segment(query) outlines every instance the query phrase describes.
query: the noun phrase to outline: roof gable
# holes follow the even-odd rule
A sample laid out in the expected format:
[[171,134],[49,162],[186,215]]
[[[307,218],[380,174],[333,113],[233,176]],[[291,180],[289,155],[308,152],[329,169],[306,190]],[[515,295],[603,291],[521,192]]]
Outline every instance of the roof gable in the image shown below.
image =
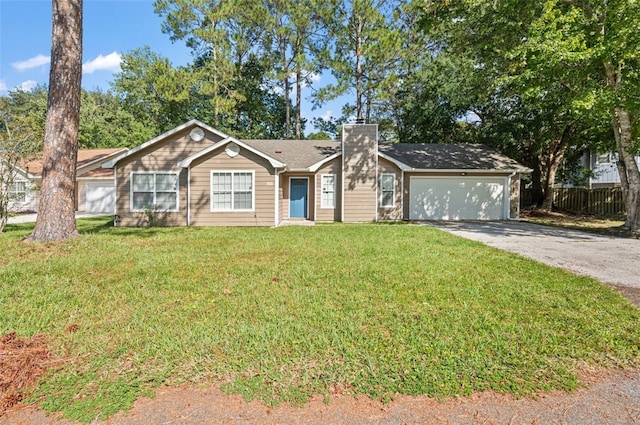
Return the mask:
[[246,143],[232,137],[228,137],[178,162],[177,167],[188,168],[194,160],[201,158],[214,151],[230,143],[234,143],[242,148],[252,152],[268,161],[275,168],[282,168],[286,165],[273,157],[266,154]]
[[127,152],[102,165],[103,168],[112,168],[120,161],[143,150],[161,142],[169,138],[175,134],[184,130],[190,127],[200,127],[224,139],[228,138],[229,136],[198,120],[193,119],[162,134],[146,142],[131,149]]
[[[82,170],[103,161],[108,160],[116,155],[125,153],[128,150],[125,148],[108,148],[104,149],[79,149],[77,153],[77,159],[76,168],[78,175],[82,173]],[[43,158],[41,153],[39,155],[21,164],[19,168],[27,172],[30,178],[36,178],[41,176],[43,168]]]

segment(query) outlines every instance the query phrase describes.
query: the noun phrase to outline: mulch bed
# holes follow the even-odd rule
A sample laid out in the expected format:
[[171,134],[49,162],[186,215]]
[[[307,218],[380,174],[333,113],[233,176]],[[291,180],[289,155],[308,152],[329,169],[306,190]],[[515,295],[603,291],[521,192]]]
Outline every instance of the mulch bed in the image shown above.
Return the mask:
[[11,407],[17,404],[25,398],[30,388],[35,385],[45,373],[49,367],[60,365],[62,361],[53,359],[48,348],[47,339],[44,334],[38,334],[30,338],[18,337],[14,331],[0,337],[0,417]]

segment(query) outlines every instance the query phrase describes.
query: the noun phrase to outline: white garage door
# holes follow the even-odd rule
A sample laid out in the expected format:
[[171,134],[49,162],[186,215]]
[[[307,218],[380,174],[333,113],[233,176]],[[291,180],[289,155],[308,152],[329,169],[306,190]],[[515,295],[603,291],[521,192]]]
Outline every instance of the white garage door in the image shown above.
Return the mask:
[[508,218],[506,208],[508,204],[506,199],[508,194],[505,187],[506,179],[502,177],[477,177],[471,176],[449,177],[434,177],[410,176],[410,220],[499,220]]
[[87,183],[86,188],[86,203],[85,208],[87,212],[100,213],[106,213],[113,214],[115,210],[115,188],[113,183]]

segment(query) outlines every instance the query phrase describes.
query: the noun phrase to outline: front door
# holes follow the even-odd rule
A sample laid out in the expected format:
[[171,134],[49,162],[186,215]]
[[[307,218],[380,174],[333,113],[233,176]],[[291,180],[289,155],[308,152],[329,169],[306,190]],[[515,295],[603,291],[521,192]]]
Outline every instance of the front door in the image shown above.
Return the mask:
[[307,218],[308,192],[308,179],[304,178],[291,178],[290,183],[290,207],[289,218]]

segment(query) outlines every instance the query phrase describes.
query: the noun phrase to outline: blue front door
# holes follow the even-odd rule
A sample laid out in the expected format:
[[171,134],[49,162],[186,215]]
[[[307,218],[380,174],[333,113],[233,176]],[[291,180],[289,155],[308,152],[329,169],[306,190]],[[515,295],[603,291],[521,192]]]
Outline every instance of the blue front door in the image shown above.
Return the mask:
[[307,218],[307,209],[308,187],[308,180],[304,178],[292,178],[290,181],[290,212],[289,214],[290,218]]

